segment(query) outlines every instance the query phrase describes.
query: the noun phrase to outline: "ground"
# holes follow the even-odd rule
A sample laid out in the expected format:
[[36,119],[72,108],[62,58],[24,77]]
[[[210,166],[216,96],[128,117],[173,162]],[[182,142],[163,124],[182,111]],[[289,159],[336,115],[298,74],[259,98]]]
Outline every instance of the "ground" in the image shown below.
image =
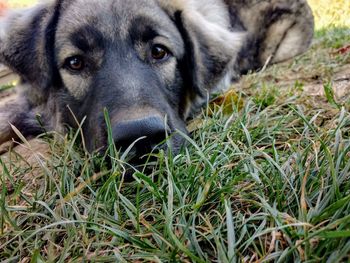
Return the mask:
[[[123,179],[125,164],[124,157],[111,149],[105,157],[87,154],[79,145],[79,132],[62,138],[48,134],[28,143],[24,138],[22,145],[8,153],[6,147],[12,149],[13,145],[6,145],[0,163],[0,260],[27,262],[78,262],[82,261],[121,262],[166,262],[170,261],[193,262],[350,262],[350,256],[350,113],[350,30],[348,1],[331,1],[336,7],[321,11],[330,2],[324,1],[309,1],[316,7],[317,30],[312,48],[304,55],[282,64],[274,65],[262,71],[247,75],[226,94],[217,96],[202,114],[188,124],[192,134],[188,149],[174,157],[160,152],[151,172],[134,174],[135,181],[126,183]],[[6,86],[0,96],[5,97],[13,91]],[[104,159],[109,159],[113,169],[107,168]],[[329,14],[332,19],[321,19]]]

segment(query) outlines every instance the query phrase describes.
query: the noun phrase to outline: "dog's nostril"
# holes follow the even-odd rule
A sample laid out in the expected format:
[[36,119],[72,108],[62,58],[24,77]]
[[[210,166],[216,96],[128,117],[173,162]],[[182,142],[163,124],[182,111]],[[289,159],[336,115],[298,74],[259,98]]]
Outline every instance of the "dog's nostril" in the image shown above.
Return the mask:
[[148,118],[126,121],[120,122],[113,127],[113,134],[116,145],[120,147],[124,150],[128,148],[131,144],[135,143],[134,148],[138,155],[146,154],[152,151],[154,147],[166,139],[166,130],[164,122],[161,118],[157,117],[146,117]]

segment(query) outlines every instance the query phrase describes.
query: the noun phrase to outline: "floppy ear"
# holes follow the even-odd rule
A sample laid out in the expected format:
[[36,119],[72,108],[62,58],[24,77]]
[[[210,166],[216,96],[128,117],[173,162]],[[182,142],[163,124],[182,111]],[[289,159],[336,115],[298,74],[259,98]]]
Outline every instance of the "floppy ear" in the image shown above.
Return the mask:
[[55,28],[58,21],[59,14],[62,1],[51,1],[36,6],[32,8],[6,12],[4,17],[0,17],[0,62],[6,65],[15,72],[19,74],[24,81],[28,82],[34,87],[43,90],[53,81],[51,76],[55,76],[54,68],[52,64],[55,61],[53,48],[55,35]]
[[187,1],[178,1],[174,0],[176,7],[172,6],[168,3],[163,5],[168,13],[169,10],[174,21],[183,38],[185,46],[185,54],[181,62],[183,74],[186,76],[185,80],[191,87],[194,93],[191,97],[193,103],[199,97],[203,99],[209,94],[220,89],[228,88],[234,74],[234,64],[238,53],[244,40],[245,34],[242,32],[234,32],[230,30],[229,14],[226,6],[218,6],[217,1],[205,1],[199,4],[192,4],[196,1],[185,0]]

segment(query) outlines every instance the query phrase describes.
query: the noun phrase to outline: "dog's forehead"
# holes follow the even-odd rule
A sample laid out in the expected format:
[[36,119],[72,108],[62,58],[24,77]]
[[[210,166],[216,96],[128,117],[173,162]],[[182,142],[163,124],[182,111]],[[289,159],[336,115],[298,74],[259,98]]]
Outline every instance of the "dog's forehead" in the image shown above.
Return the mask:
[[151,25],[155,25],[159,28],[165,29],[173,34],[177,31],[170,19],[154,0],[78,0],[73,1],[68,1],[68,4],[62,9],[60,20],[58,27],[58,32],[61,34],[71,34],[77,31],[82,27],[88,25],[97,28],[103,35],[111,38],[116,37],[126,37],[130,34],[131,27],[136,25],[143,26],[147,24]]

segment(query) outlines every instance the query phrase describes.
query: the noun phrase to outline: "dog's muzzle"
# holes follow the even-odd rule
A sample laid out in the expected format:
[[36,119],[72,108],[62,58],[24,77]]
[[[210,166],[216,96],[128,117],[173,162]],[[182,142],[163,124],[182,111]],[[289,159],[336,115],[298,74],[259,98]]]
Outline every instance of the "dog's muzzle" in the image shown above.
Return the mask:
[[156,147],[163,143],[166,138],[167,130],[165,126],[164,121],[160,117],[154,116],[133,120],[123,121],[118,123],[114,125],[112,130],[115,144],[123,151],[127,149],[132,146],[132,150],[137,156],[141,156],[148,153],[152,152]]

